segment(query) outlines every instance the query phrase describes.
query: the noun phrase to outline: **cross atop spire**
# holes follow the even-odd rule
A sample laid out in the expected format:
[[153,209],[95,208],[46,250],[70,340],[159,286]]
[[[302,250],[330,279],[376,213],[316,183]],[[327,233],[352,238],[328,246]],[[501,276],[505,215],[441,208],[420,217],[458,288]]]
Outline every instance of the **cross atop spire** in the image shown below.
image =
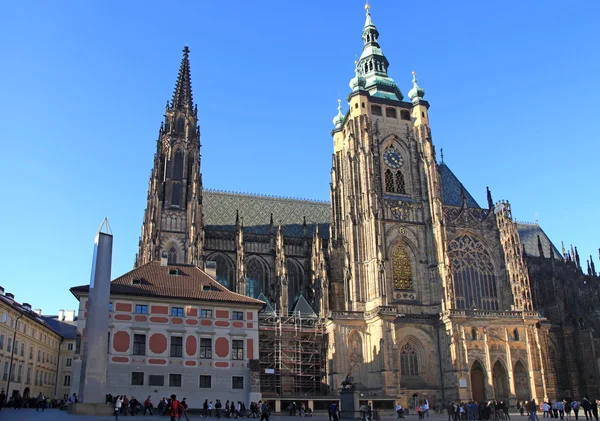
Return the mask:
[[183,57],[181,63],[171,106],[175,108],[188,108],[191,112],[193,108],[193,101],[191,83],[191,79],[189,57],[189,53],[190,51],[187,45],[183,48]]

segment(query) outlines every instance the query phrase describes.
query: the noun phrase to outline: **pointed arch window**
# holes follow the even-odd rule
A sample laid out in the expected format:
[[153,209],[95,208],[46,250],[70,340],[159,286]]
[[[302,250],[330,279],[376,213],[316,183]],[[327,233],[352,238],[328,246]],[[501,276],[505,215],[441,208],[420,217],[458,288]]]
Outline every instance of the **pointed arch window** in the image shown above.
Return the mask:
[[184,155],[183,153],[179,148],[175,153],[174,157],[173,170],[172,178],[175,180],[181,180],[183,179],[184,159]]
[[397,193],[406,194],[404,177],[400,170],[398,170],[395,175],[396,181],[396,190],[395,190]]
[[291,259],[286,259],[286,267],[288,286],[288,306],[291,311],[296,301],[299,297],[302,291],[303,286],[304,282],[304,276],[303,271],[301,267],[295,260]]
[[398,245],[393,249],[392,256],[392,268],[394,288],[402,290],[413,289],[412,267],[409,254],[402,245]]
[[405,376],[419,376],[418,357],[416,350],[409,342],[402,347],[400,355],[401,359],[401,374]]
[[171,205],[174,206],[180,207],[182,204],[182,187],[180,183],[175,181],[172,185],[172,194]]
[[488,310],[498,310],[499,306],[496,282],[492,259],[484,244],[479,240],[468,235],[460,235],[448,243],[448,251],[454,280],[456,303],[457,309],[466,309],[470,308]]
[[173,245],[169,251],[168,258],[168,264],[171,265],[177,264],[177,251]]
[[177,118],[176,123],[176,132],[181,133],[183,133],[185,129],[185,121],[184,117],[181,117],[181,116]]
[[384,177],[385,177],[385,191],[393,193],[395,190],[394,179],[392,171],[390,169],[386,169]]
[[234,286],[233,282],[234,276],[234,271],[232,262],[225,255],[221,254],[216,254],[207,259],[209,261],[214,261],[216,264],[216,277],[218,282],[225,287],[232,291],[234,290]]
[[259,257],[250,257],[246,263],[246,294],[251,297],[256,298],[262,293],[267,293],[268,277],[268,269],[265,263]]

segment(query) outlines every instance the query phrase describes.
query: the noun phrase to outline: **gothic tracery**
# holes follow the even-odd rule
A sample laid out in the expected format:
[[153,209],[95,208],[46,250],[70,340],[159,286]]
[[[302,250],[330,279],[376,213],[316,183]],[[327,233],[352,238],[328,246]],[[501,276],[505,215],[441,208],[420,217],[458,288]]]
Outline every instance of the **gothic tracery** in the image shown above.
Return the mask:
[[499,306],[496,282],[491,256],[481,241],[469,235],[461,235],[448,243],[448,253],[450,258],[454,280],[456,300],[456,307],[460,309],[475,308],[486,310],[498,310]]

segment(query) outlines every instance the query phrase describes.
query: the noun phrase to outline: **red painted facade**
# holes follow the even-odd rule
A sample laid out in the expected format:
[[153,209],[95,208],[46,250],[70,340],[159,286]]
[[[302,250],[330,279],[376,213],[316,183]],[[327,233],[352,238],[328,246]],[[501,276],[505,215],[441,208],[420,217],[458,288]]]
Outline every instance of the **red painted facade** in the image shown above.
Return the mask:
[[189,336],[186,338],[186,342],[185,346],[186,350],[186,354],[189,356],[194,356],[196,353],[197,345],[197,341],[195,336]]
[[132,312],[132,304],[127,303],[123,303],[117,302],[115,305],[115,311],[126,312]]
[[151,313],[154,314],[161,314],[168,315],[169,313],[169,306],[153,305],[151,307]]
[[215,315],[216,318],[220,318],[229,319],[229,311],[225,310],[216,310]]
[[247,341],[247,358],[250,359],[254,359],[254,342],[252,338],[248,338]]
[[216,339],[215,344],[215,354],[219,357],[224,358],[228,356],[229,354],[229,343],[228,339],[223,337],[220,337]]
[[150,336],[149,345],[150,350],[155,354],[161,354],[166,351],[167,347],[167,340],[166,336],[160,333],[155,333]]
[[130,345],[130,336],[128,332],[123,331],[119,331],[114,334],[113,339],[113,347],[115,351],[120,352],[128,352]]

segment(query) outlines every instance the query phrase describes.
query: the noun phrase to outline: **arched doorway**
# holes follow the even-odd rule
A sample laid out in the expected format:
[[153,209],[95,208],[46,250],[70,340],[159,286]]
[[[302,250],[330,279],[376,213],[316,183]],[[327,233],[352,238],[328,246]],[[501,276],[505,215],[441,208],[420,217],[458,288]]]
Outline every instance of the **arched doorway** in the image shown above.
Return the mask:
[[506,370],[503,364],[498,360],[494,365],[492,372],[492,376],[494,389],[494,398],[498,401],[508,401],[509,395],[508,379],[508,375]]
[[484,401],[486,400],[485,389],[485,374],[483,367],[479,361],[475,361],[472,366],[471,371],[471,383],[472,399],[477,402]]
[[519,360],[515,365],[513,369],[514,383],[516,398],[519,402],[520,401],[530,400],[529,377],[528,372],[523,362]]

